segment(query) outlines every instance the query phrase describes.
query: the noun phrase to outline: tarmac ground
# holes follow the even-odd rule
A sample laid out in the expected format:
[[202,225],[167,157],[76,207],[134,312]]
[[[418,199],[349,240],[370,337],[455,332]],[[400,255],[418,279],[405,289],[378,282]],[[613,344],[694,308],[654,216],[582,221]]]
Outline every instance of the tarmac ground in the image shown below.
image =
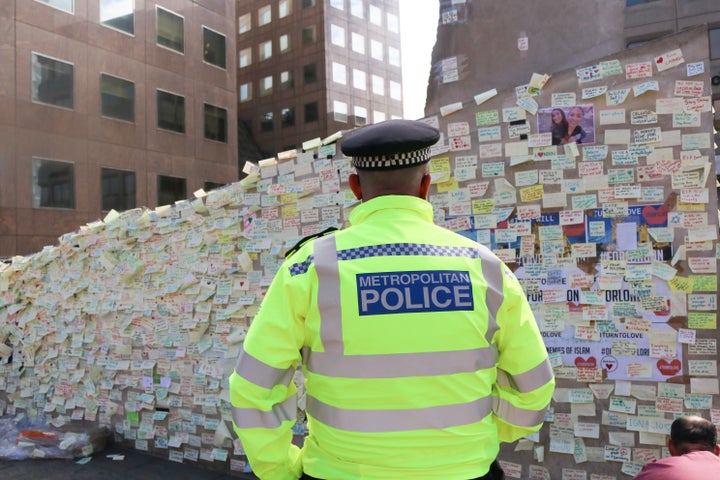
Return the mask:
[[[15,480],[157,480],[246,480],[257,479],[253,475],[212,470],[195,465],[190,462],[179,463],[131,449],[111,444],[103,450],[92,455],[91,460],[84,464],[77,463],[78,459],[72,460],[48,459],[0,460],[0,479]],[[112,455],[121,455],[125,458],[121,460],[112,460]]]

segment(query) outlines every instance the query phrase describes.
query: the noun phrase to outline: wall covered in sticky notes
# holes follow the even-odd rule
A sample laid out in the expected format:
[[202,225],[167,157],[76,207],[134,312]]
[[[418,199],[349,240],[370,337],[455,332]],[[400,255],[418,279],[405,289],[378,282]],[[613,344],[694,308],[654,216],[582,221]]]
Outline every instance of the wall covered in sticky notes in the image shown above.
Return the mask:
[[[430,197],[437,222],[490,247],[521,279],[545,340],[559,384],[542,431],[502,449],[500,458],[509,478],[603,480],[629,478],[646,462],[667,454],[663,443],[673,417],[686,412],[699,413],[720,426],[720,396],[717,372],[718,224],[709,76],[699,65],[708,63],[707,31],[700,28],[662,39],[568,71],[537,74],[518,87],[471,93],[425,120],[443,132],[429,167],[433,180]],[[343,227],[356,201],[345,182],[352,169],[337,147],[339,135],[307,141],[301,150],[288,151],[245,168],[247,179],[169,206],[115,213],[60,237],[58,244],[0,266],[0,414],[44,420],[56,426],[86,420],[109,426],[119,440],[175,461],[209,464],[234,471],[248,470],[242,447],[232,434],[226,380],[236,362],[245,332],[286,252],[301,238],[331,227]],[[305,433],[302,411],[294,433]]]
[[[432,169],[441,183],[431,196],[437,221],[491,247],[521,279],[544,338],[559,384],[544,428],[534,436],[503,447],[500,458],[510,479],[630,479],[646,462],[667,455],[664,438],[674,417],[686,413],[698,413],[720,426],[720,400],[717,379],[718,217],[712,132],[711,85],[707,72],[708,56],[705,28],[696,28],[559,73],[534,75],[518,87],[469,95],[461,108],[424,119],[444,132],[432,164],[445,167]],[[451,136],[470,127],[471,142],[455,142]]]

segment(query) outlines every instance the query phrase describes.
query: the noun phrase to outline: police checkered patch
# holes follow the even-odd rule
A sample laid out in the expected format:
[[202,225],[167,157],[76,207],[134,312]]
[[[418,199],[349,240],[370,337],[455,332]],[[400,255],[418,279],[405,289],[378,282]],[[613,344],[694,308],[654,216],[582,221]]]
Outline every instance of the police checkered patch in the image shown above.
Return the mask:
[[416,151],[402,153],[374,156],[356,156],[352,157],[352,165],[356,168],[369,170],[394,169],[423,164],[430,160],[431,156],[430,146]]

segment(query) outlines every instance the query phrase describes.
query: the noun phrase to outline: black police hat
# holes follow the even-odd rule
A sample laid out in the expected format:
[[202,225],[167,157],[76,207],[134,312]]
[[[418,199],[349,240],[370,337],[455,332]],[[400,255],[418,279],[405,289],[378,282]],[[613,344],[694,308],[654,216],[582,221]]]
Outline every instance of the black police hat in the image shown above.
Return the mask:
[[420,121],[398,120],[386,121],[364,127],[351,133],[342,141],[341,150],[344,154],[352,158],[352,164],[356,169],[375,170],[382,170],[403,168],[422,164],[430,161],[430,146],[435,144],[440,136],[440,131]]

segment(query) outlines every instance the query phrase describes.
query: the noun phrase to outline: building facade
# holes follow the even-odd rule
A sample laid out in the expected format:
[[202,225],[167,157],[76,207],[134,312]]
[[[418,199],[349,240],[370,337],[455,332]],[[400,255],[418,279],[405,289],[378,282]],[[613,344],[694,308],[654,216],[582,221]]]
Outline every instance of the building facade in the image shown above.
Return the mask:
[[230,183],[238,179],[236,112],[235,0],[0,0],[0,83],[3,93],[0,97],[0,257],[37,252],[44,246],[57,243],[57,237],[88,222],[103,218],[110,209],[125,210],[141,206],[154,207],[190,197],[195,190]]
[[[518,86],[534,73],[553,73],[581,64],[595,58],[617,52],[699,24],[707,24],[715,111],[720,110],[720,9],[718,0],[597,0],[562,4],[550,1],[526,2],[522,0],[507,0],[503,2],[489,2],[441,0],[438,39],[433,52],[426,107],[426,114],[438,111],[442,105],[465,99],[461,95],[470,96],[492,88],[501,90]],[[516,9],[523,9],[524,16],[515,15]],[[528,19],[543,18],[542,22],[528,22]]]
[[387,119],[402,117],[402,99],[398,0],[237,0],[238,118],[250,128],[254,140],[269,157],[278,152],[301,147],[304,141]]

